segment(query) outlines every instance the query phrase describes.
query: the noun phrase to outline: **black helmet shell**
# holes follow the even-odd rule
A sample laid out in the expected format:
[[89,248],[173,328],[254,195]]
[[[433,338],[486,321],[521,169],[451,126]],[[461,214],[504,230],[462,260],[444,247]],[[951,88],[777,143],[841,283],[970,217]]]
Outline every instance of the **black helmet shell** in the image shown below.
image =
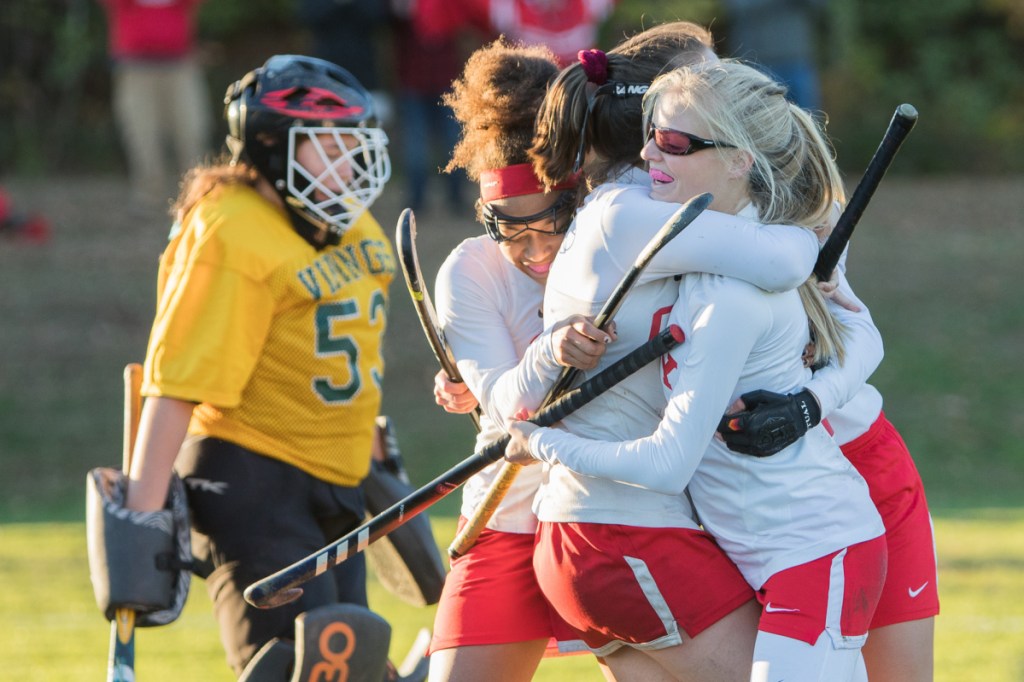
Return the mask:
[[299,55],[277,55],[230,86],[225,96],[225,115],[229,131],[227,142],[235,160],[246,159],[276,187],[285,179],[288,129],[294,126],[317,127],[374,127],[376,123],[372,97],[348,71],[325,60]]

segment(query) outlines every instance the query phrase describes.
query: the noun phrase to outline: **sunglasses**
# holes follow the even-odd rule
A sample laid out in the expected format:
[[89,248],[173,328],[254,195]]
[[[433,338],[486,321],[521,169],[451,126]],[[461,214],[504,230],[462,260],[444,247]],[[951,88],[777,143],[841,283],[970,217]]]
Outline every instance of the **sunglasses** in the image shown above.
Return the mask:
[[672,129],[658,127],[651,124],[645,138],[645,145],[653,138],[655,145],[662,153],[675,156],[683,156],[692,154],[698,151],[715,147],[724,148],[735,148],[735,145],[703,138],[692,134]]
[[[481,209],[481,219],[490,238],[499,243],[513,241],[528,231],[536,232],[546,235],[557,235],[565,233],[570,225],[576,202],[576,192],[569,191],[564,193],[556,200],[552,206],[544,210],[528,216],[512,216],[505,214],[489,204],[482,204]],[[549,220],[555,227],[551,230],[544,230],[532,227],[531,224]],[[515,230],[512,234],[501,233],[502,226],[506,231]],[[560,224],[559,216],[566,216]]]

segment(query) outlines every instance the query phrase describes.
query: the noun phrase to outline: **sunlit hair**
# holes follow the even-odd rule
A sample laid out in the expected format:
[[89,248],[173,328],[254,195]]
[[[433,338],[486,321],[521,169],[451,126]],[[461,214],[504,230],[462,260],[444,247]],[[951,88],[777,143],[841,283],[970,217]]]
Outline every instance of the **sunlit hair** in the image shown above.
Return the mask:
[[547,47],[515,45],[500,38],[474,52],[468,60],[460,77],[442,100],[452,109],[461,127],[461,136],[445,169],[449,172],[462,168],[471,180],[478,181],[481,172],[529,162],[527,152],[533,140],[535,117],[548,85],[558,72],[558,61]]
[[[666,111],[685,110],[704,123],[710,138],[731,144],[737,149],[714,149],[702,153],[736,154],[737,150],[750,157],[747,192],[763,223],[799,225],[814,230],[828,222],[834,205],[846,201],[842,180],[830,145],[814,118],[807,112],[786,100],[786,89],[755,68],[734,60],[724,60],[715,64],[708,63],[681,67],[657,79],[644,98],[644,122],[645,128],[656,108]],[[813,279],[799,288],[810,321],[816,344],[816,364],[834,355],[841,363],[845,355],[842,339],[842,328],[829,312]]]
[[[536,173],[549,187],[564,180],[574,173],[583,135],[583,151],[594,154],[582,169],[590,186],[601,183],[640,163],[640,151],[643,145],[641,125],[641,96],[623,97],[604,95],[595,98],[589,117],[586,113],[595,85],[589,82],[581,64],[577,63],[565,68],[552,85],[538,113],[536,134],[531,153]],[[660,74],[677,66],[715,59],[711,33],[697,24],[679,21],[658,25],[628,38],[607,53],[609,81],[634,84],[649,84]]]
[[182,180],[179,194],[171,208],[171,214],[177,220],[181,220],[198,201],[216,187],[221,185],[234,184],[244,185],[255,188],[261,177],[255,168],[245,163],[233,163],[229,154],[215,161],[194,167],[187,172]]
[[785,98],[786,89],[755,68],[734,60],[724,60],[719,63],[680,68],[658,79],[645,96],[644,109],[644,126],[660,100],[666,99],[665,106],[685,109],[706,123],[711,138],[729,143],[748,153],[753,161],[748,181],[750,198],[757,207],[763,222],[797,224],[813,228],[826,222],[835,202],[844,200],[842,181],[829,144],[811,115]]

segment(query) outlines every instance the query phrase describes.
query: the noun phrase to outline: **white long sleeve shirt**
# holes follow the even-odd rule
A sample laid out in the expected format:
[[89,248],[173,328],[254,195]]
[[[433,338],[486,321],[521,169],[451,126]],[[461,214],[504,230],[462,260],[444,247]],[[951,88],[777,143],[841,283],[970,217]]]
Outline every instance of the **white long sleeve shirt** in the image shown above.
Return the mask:
[[[676,364],[667,374],[671,388],[665,416],[650,435],[626,442],[602,442],[574,435],[573,423],[565,422],[566,429],[538,429],[530,439],[530,450],[552,466],[551,475],[538,498],[537,515],[543,521],[604,521],[602,501],[581,496],[576,486],[564,484],[560,471],[574,472],[569,478],[599,496],[607,490],[589,481],[612,481],[668,497],[678,497],[687,488],[701,523],[716,539],[756,590],[774,573],[883,534],[884,529],[863,481],[821,425],[813,429],[795,444],[770,458],[756,458],[732,452],[712,436],[725,409],[741,393],[760,388],[787,394],[804,386],[810,377],[800,358],[809,336],[806,317],[797,292],[770,293],[734,279],[704,274],[685,275],[670,321],[683,329],[688,339],[671,354]],[[635,524],[633,506],[619,503],[616,523]]]
[[[448,257],[439,271],[436,286],[436,303],[440,323],[464,381],[480,402],[482,411],[481,430],[477,437],[477,447],[489,444],[504,433],[508,419],[520,409],[538,405],[561,369],[555,362],[549,341],[530,344],[542,331],[541,307],[544,288],[505,259],[497,243],[486,236],[479,236],[462,242]],[[488,524],[489,528],[506,532],[531,533],[536,529],[536,519],[531,510],[532,501],[542,476],[541,467],[525,467],[519,474]],[[464,487],[461,514],[472,516],[501,466],[500,460],[469,479]]]
[[[739,276],[765,289],[790,290],[808,277],[817,255],[817,240],[811,231],[791,226],[760,225],[749,216],[736,216],[706,211],[654,257],[615,317],[618,338],[592,374],[615,362],[662,329],[679,293],[674,274],[703,271]],[[678,205],[650,200],[647,187],[630,184],[606,184],[595,190],[577,215],[549,275],[545,297],[545,321],[556,321],[574,313],[596,314],[653,235],[678,209]],[[535,507],[545,520],[582,521],[656,527],[697,527],[686,496],[658,492],[607,479],[580,476],[565,467],[551,468]],[[569,431],[599,440],[621,441],[649,436],[660,423],[666,400],[663,390],[667,363],[651,363],[563,421]],[[629,509],[628,521],[623,520],[623,509]]]
[[[448,257],[437,276],[436,295],[439,318],[463,379],[480,401],[484,414],[478,444],[487,444],[502,434],[510,417],[523,408],[534,412],[559,372],[552,350],[550,332],[541,333],[540,303],[542,287],[505,260],[497,244],[483,236],[464,241]],[[769,290],[793,288],[808,276],[817,253],[816,239],[810,231],[788,226],[761,226],[747,218],[706,211],[655,257],[628,301],[616,318],[621,339],[610,347],[602,368],[636,347],[664,325],[655,315],[666,316],[678,290],[672,275],[699,270],[742,276]],[[596,188],[577,215],[549,275],[547,289],[568,297],[580,293],[588,300],[574,299],[570,306],[555,307],[545,319],[556,321],[576,312],[594,315],[655,232],[677,211],[680,205],[650,200],[647,185],[620,183]],[[652,365],[614,391],[632,406],[620,412],[623,422],[612,433],[616,438],[637,437],[651,432],[659,421],[664,400],[658,388],[657,368]],[[529,467],[522,471],[488,527],[509,532],[532,532],[537,522],[528,505],[542,474],[541,467]],[[499,468],[493,465],[465,484],[462,514],[472,514]],[[611,245],[615,256],[588,263],[576,254],[595,253]],[[693,525],[686,499],[666,503],[686,514],[685,525]],[[631,317],[644,318],[639,333]],[[561,268],[562,260],[572,261],[573,269]],[[637,304],[637,296],[650,299],[650,304]]]

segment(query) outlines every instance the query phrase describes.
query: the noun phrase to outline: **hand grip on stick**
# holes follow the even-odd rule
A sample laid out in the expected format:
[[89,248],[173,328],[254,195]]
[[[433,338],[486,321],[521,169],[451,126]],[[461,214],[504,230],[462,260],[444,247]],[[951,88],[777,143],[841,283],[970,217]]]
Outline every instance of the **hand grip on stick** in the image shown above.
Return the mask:
[[894,159],[900,147],[918,120],[918,112],[912,105],[905,103],[898,106],[881,141],[861,179],[832,232],[820,252],[813,270],[819,281],[828,281],[850,239],[854,230],[871,198]]
[[[117,608],[112,622],[107,675],[107,682],[134,682],[134,645],[135,611],[125,608]],[[126,365],[123,373],[124,389],[122,469],[125,475],[129,475],[133,448],[137,436],[141,412],[141,396],[142,366],[136,362]]]

